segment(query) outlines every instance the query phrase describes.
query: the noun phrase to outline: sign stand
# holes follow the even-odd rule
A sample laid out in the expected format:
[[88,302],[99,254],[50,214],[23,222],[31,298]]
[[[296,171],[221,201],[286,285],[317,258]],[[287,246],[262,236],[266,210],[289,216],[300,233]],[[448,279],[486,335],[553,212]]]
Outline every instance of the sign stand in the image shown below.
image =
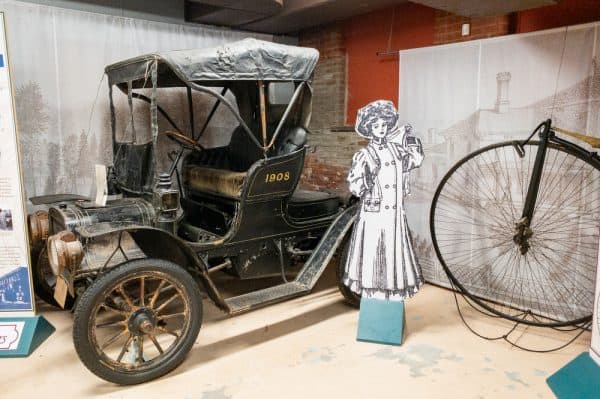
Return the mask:
[[35,299],[32,287],[29,248],[26,227],[26,211],[20,161],[20,155],[13,98],[13,91],[10,70],[11,65],[8,54],[4,14],[0,12],[0,222],[0,357],[22,357],[30,354],[55,331],[54,327],[41,316],[36,316],[34,305]]
[[399,346],[403,344],[405,325],[405,314],[404,301],[390,301],[365,298],[361,298],[357,339],[359,341]]
[[43,316],[28,317],[5,319],[0,319],[0,357],[27,357],[44,341],[56,330]]
[[600,366],[593,360],[588,352],[583,352],[573,360],[547,379],[547,383],[550,387],[558,399],[572,399],[593,398],[597,397],[600,390]]
[[592,398],[597,397],[600,390],[600,248],[599,251],[598,267],[596,275],[596,285],[592,329],[592,337],[590,351],[582,353],[546,380],[548,384],[558,399],[569,399]]

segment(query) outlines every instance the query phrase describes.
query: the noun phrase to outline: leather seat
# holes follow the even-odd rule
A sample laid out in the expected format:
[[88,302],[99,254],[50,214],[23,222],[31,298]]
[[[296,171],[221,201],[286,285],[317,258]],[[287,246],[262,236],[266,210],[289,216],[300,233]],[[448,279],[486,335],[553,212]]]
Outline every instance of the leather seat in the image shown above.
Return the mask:
[[[216,168],[211,165],[189,163],[183,169],[184,185],[188,190],[206,193],[236,199],[240,199],[247,172],[251,165],[262,157],[262,153],[248,137],[243,128],[238,127],[232,136],[232,140],[225,153],[227,157],[227,169]],[[284,155],[302,148],[306,142],[306,131],[299,126],[286,131],[276,142],[273,155]]]
[[331,216],[338,212],[340,204],[340,198],[336,195],[328,192],[301,190],[297,189],[293,194],[288,203],[288,215],[295,219],[313,219],[315,218]]
[[190,190],[199,192],[203,192],[235,199],[240,199],[245,178],[246,178],[247,172],[236,172],[227,170],[210,168],[203,166],[198,166],[190,165],[184,169],[184,185]]
[[236,199],[240,199],[244,181],[247,175],[247,171],[254,162],[261,158],[263,152],[251,141],[246,131],[240,125],[233,133],[229,146],[212,149],[193,155],[183,168],[184,185],[188,190],[211,194]]

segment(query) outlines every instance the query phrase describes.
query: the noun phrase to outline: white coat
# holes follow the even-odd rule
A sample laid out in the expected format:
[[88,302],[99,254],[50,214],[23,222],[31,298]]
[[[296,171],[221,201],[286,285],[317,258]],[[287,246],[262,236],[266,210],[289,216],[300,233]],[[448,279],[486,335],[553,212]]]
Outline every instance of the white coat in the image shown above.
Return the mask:
[[423,155],[421,143],[413,137],[404,134],[390,142],[383,139],[372,139],[368,146],[356,153],[348,176],[349,188],[352,193],[361,198],[360,209],[351,238],[349,255],[345,267],[343,282],[353,291],[365,297],[393,300],[401,300],[412,297],[423,283],[422,272],[415,255],[404,209],[404,195],[409,193],[409,171],[422,163]]

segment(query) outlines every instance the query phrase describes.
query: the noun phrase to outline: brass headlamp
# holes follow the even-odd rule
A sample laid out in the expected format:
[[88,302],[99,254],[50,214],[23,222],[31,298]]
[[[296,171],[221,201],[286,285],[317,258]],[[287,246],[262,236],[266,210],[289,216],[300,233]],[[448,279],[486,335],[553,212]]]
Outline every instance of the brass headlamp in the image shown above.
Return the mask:
[[30,244],[32,247],[36,247],[40,245],[48,238],[49,230],[49,219],[48,212],[40,210],[28,215],[27,221]]
[[47,243],[47,250],[49,262],[53,273],[58,276],[65,269],[72,271],[78,266],[79,266],[84,256],[83,247],[81,243],[71,231],[66,230],[49,237]]

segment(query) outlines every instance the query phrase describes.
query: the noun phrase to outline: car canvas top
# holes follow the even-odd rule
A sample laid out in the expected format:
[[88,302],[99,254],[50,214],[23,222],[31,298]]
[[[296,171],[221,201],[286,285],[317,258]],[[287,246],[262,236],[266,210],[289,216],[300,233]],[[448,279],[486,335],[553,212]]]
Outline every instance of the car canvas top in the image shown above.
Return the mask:
[[151,64],[157,62],[158,68],[159,86],[182,86],[190,82],[222,80],[303,81],[310,80],[320,55],[316,49],[310,48],[286,45],[248,38],[240,41],[229,43],[216,47],[145,54],[112,64],[104,68],[111,84],[124,83],[128,81],[145,80],[149,74]]

